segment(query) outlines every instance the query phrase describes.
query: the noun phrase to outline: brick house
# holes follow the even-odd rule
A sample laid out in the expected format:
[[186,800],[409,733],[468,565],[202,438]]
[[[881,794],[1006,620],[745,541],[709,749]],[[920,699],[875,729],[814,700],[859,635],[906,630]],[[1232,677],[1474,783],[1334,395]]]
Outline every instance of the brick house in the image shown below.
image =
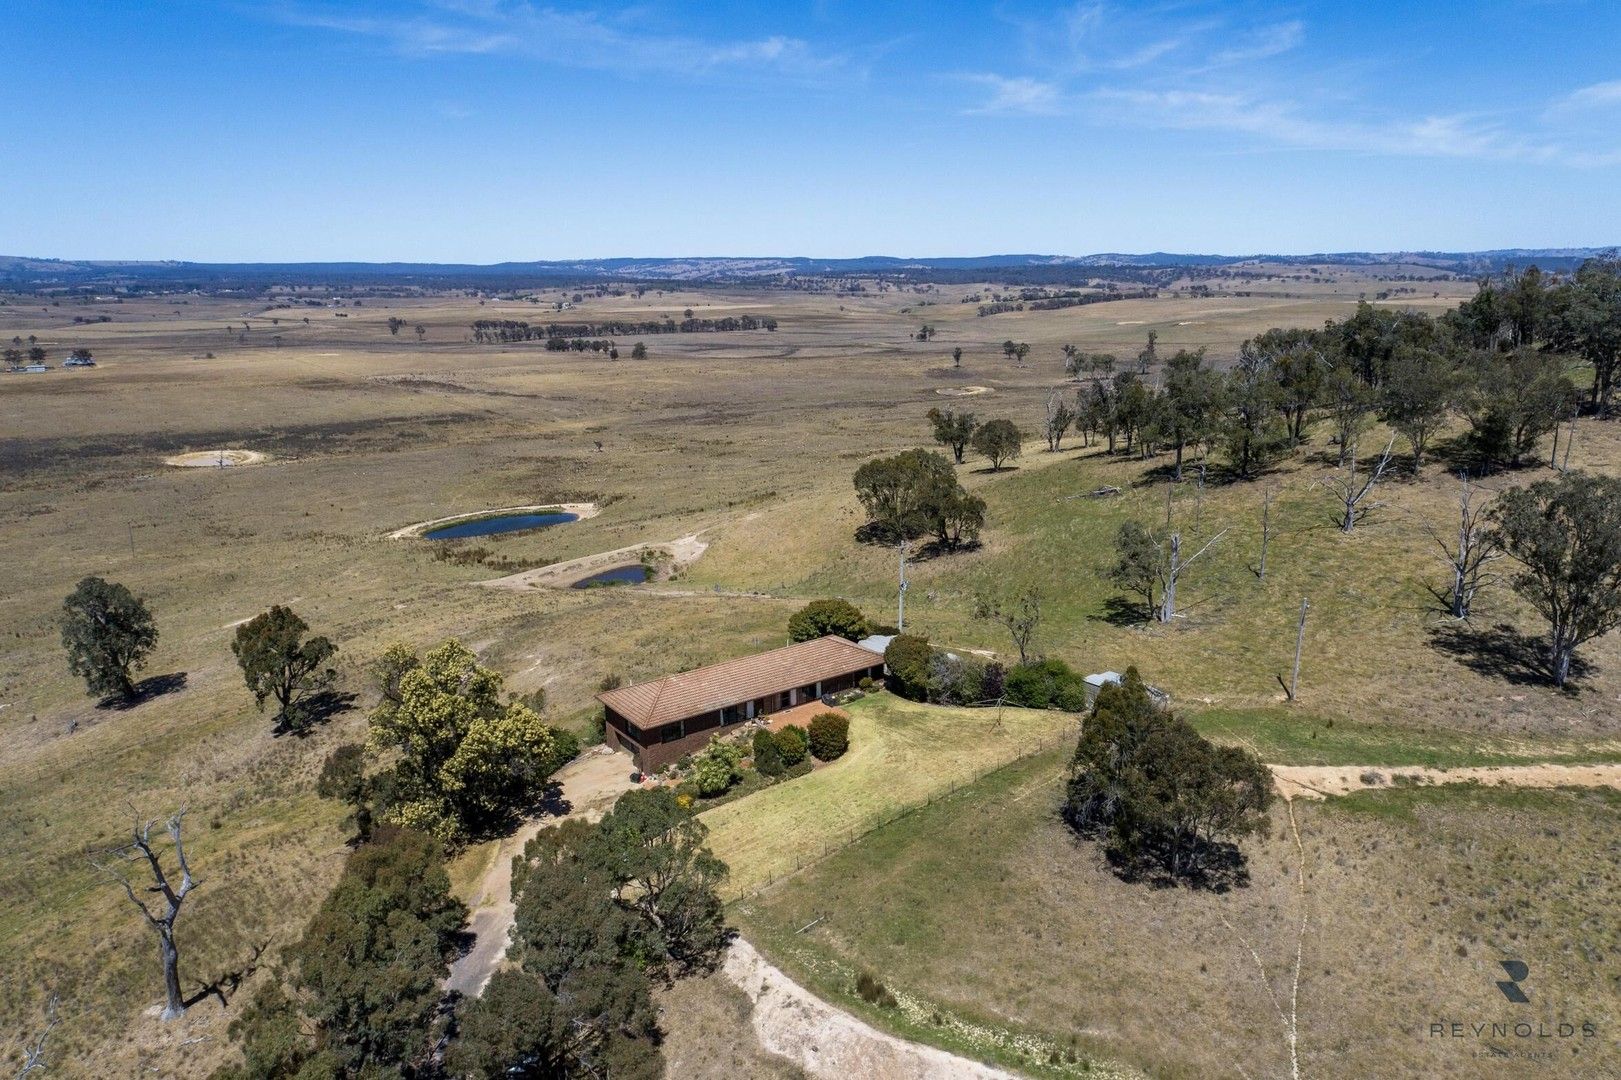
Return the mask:
[[854,687],[862,678],[882,679],[883,656],[837,636],[828,636],[597,694],[605,710],[605,742],[632,755],[640,771],[655,772],[706,745],[715,735],[738,724]]

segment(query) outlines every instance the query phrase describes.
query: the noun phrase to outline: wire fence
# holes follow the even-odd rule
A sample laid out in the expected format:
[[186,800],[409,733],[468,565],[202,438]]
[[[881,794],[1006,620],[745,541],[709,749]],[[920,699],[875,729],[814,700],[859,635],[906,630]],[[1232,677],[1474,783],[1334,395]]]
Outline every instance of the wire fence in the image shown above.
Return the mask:
[[783,871],[765,880],[722,896],[728,904],[756,898],[766,890],[862,840],[869,835],[937,802],[952,797],[964,788],[977,784],[996,773],[1018,766],[1032,758],[1073,743],[1079,736],[1079,726],[1041,741],[1015,757],[986,767],[968,776],[955,780],[947,787],[932,792],[925,798],[886,809],[862,821],[839,829],[823,837],[819,845],[795,854],[793,869]]

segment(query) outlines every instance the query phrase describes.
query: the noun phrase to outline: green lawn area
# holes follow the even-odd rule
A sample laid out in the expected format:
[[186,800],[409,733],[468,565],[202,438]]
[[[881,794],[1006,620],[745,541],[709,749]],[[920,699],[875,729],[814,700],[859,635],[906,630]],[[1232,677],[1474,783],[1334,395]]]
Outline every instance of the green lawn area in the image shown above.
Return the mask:
[[1078,718],[1064,713],[1008,708],[999,710],[951,708],[918,704],[881,692],[849,705],[851,749],[844,757],[809,774],[704,812],[711,848],[732,870],[724,892],[729,897],[745,894],[820,857],[903,810],[923,804],[1006,763],[1073,739]]

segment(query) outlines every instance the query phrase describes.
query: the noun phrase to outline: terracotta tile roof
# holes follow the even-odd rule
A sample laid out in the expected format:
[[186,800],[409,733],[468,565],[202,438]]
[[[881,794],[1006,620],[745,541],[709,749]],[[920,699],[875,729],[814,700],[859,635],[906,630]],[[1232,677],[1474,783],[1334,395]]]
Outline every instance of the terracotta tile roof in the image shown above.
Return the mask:
[[642,729],[647,729],[883,664],[883,657],[835,635],[821,638],[664,677],[655,681],[615,689],[596,695],[601,702]]

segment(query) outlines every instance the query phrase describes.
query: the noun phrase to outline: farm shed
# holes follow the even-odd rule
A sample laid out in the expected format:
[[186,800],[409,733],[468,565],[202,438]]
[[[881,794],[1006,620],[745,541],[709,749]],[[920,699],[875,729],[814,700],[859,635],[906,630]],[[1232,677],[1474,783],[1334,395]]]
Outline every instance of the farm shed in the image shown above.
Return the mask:
[[608,745],[631,754],[640,770],[652,773],[700,749],[717,734],[734,725],[818,699],[821,695],[851,688],[865,678],[882,679],[883,656],[839,637],[828,636],[598,694],[605,711],[605,739]]

